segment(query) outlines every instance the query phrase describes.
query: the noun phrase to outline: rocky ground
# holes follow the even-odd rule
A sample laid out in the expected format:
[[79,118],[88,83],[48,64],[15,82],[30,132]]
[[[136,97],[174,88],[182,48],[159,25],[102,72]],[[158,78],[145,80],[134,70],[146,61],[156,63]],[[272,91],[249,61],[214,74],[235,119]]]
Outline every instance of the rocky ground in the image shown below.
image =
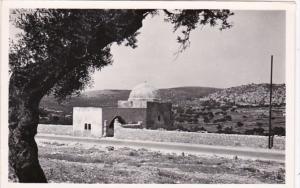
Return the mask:
[[268,161],[250,160],[245,160],[237,158],[228,158],[217,156],[196,155],[165,153],[150,151],[143,149],[138,149],[106,147],[99,145],[74,142],[43,140],[38,140],[40,162],[45,172],[49,182],[92,183],[165,183],[172,184],[176,183],[219,184],[227,184],[231,183],[238,184],[259,184],[263,183],[270,184],[281,184],[285,182],[285,167],[284,163]]

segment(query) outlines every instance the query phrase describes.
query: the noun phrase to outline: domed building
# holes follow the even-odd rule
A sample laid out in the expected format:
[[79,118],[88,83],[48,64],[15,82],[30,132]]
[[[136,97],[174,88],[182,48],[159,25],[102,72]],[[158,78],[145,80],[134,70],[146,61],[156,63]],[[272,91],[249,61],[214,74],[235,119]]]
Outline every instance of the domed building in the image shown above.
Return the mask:
[[145,82],[134,87],[130,93],[128,100],[118,101],[118,107],[73,107],[73,129],[74,135],[83,135],[100,137],[103,136],[113,136],[115,131],[115,125],[114,123],[116,119],[120,122],[122,127],[124,127],[154,129],[162,128],[167,129],[172,129],[173,125],[173,118],[171,109],[173,104],[167,103],[162,102],[159,92],[156,88]]
[[138,100],[143,101],[159,101],[160,99],[160,97],[157,89],[145,82],[134,87],[131,92],[129,96],[128,101],[134,101]]
[[123,108],[128,108],[126,107],[135,108],[146,108],[147,106],[147,102],[159,102],[160,100],[160,98],[158,90],[152,86],[145,82],[134,87],[130,93],[129,97],[127,101],[118,101],[118,107]]

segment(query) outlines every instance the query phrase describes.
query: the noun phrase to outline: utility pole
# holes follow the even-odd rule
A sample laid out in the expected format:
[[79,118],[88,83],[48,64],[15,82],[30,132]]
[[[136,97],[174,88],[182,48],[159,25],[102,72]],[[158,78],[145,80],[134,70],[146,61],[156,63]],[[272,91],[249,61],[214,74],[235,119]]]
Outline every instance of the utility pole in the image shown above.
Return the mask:
[[269,132],[268,147],[270,150],[273,146],[273,138],[272,123],[271,118],[272,120],[272,84],[273,68],[273,55],[271,55],[271,64],[270,79],[270,94],[269,109]]

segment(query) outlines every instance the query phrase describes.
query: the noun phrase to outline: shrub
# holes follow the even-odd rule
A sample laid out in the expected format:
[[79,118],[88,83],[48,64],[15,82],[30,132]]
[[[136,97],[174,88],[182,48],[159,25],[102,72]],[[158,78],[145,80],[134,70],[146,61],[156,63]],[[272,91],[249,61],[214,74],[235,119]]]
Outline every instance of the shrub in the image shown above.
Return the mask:
[[223,118],[227,121],[232,121],[232,117],[229,115],[227,115]]
[[286,134],[285,128],[281,127],[274,127],[273,130],[272,130],[275,135],[283,136],[287,135]]
[[237,122],[237,126],[240,127],[242,127],[244,124],[241,122]]
[[184,109],[181,107],[179,106],[175,109],[177,109],[177,113],[184,113]]
[[179,116],[180,117],[176,117],[175,120],[181,123],[185,122],[184,121],[184,118],[183,118]]
[[260,122],[256,122],[256,124],[258,127],[262,127],[263,125],[264,124]]
[[253,128],[253,133],[257,135],[264,135],[264,131],[266,131],[264,129],[260,127],[261,128]]
[[217,128],[218,130],[222,130],[223,126],[222,128],[222,125],[218,124]]
[[234,132],[233,133],[233,128],[231,127],[227,127],[224,129],[224,133],[229,134],[233,134]]
[[43,108],[39,108],[39,113],[40,117],[46,117],[48,114],[48,112]]
[[254,131],[252,130],[246,130],[245,133],[247,135],[253,135],[254,133]]
[[198,119],[200,117],[201,113],[197,113],[194,117]]
[[196,117],[194,120],[193,118],[193,123],[196,123],[194,124],[198,123],[198,119]]
[[228,107],[221,107],[221,109],[225,114],[228,109]]
[[52,118],[53,123],[56,123],[54,124],[58,123],[59,119],[60,119],[59,116],[53,115]]
[[212,119],[214,116],[212,112],[209,112],[208,115],[209,119]]
[[194,113],[193,109],[189,108],[187,110],[186,108],[186,113],[189,114],[193,114]]
[[221,122],[225,122],[227,120],[224,118],[220,118],[213,121],[215,123]]
[[210,121],[210,119],[206,116],[204,116],[204,121],[205,123],[209,123]]

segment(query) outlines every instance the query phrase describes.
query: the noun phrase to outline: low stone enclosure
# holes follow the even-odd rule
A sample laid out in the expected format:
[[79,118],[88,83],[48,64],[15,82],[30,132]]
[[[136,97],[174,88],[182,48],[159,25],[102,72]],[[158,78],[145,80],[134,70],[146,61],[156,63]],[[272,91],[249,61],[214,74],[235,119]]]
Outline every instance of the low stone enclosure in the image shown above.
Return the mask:
[[[228,146],[239,147],[262,148],[268,148],[268,136],[246,135],[227,134],[207,133],[192,132],[174,131],[158,130],[138,129],[124,128],[119,126],[115,128],[114,138],[118,139],[137,140],[147,141],[164,142],[189,143],[194,144],[198,144]],[[38,126],[38,134],[47,134],[64,135],[73,136],[73,131],[72,126],[62,125],[48,125],[42,124]],[[285,148],[285,136],[274,136],[274,145],[273,149],[284,150]]]

